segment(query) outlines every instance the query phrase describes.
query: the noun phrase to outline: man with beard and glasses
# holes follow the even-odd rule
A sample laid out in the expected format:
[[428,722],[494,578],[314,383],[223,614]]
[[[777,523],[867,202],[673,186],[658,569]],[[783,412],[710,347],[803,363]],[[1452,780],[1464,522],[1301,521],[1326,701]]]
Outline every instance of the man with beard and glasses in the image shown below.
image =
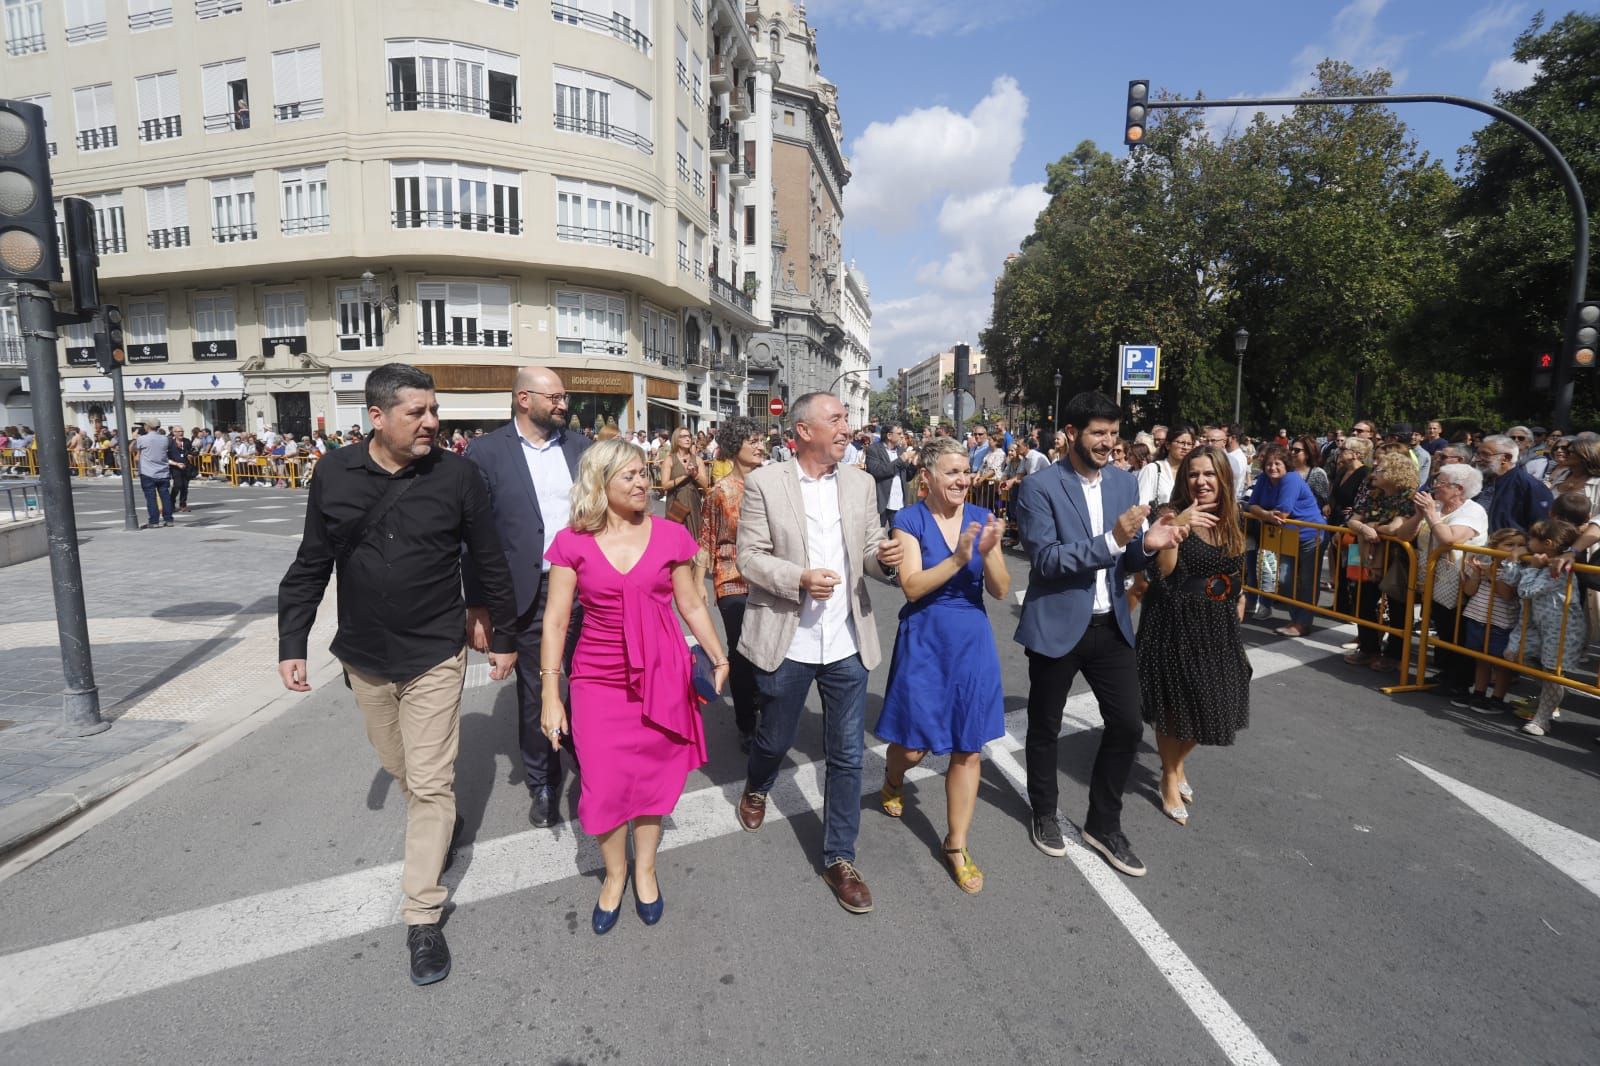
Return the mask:
[[[571,492],[581,455],[591,442],[585,434],[568,431],[568,397],[560,376],[544,366],[526,366],[517,372],[511,397],[512,420],[506,425],[470,442],[465,456],[482,472],[496,527],[510,564],[515,595],[517,652],[518,743],[531,802],[530,821],[535,827],[548,828],[560,822],[561,754],[541,728],[542,687],[539,669],[548,564],[544,555],[558,532],[568,524]],[[489,615],[478,569],[468,560],[464,568],[470,645],[476,650],[485,651],[490,639]],[[565,658],[570,660],[580,629],[581,608],[574,605]]]
[[407,802],[402,883],[411,981],[423,986],[446,978],[451,956],[440,928],[447,893],[439,878],[448,866],[457,819],[454,784],[466,656],[461,570],[463,548],[479,574],[494,629],[489,656],[492,680],[509,677],[516,660],[511,577],[480,479],[471,465],[435,443],[439,425],[433,378],[414,366],[392,362],[370,372],[364,390],[373,431],[368,439],[332,453],[319,463],[308,494],[303,539],[278,591],[280,678],[290,691],[308,692],[307,641],[330,576],[337,567],[338,628],[332,644],[363,717],[369,739]]
[[1082,839],[1116,869],[1130,876],[1144,876],[1146,869],[1133,852],[1120,824],[1122,797],[1144,729],[1133,631],[1122,578],[1149,565],[1155,553],[1178,545],[1192,529],[1215,526],[1214,514],[1187,511],[1181,522],[1168,514],[1144,530],[1149,507],[1139,504],[1135,477],[1109,463],[1121,420],[1118,406],[1098,391],[1075,395],[1063,410],[1068,459],[1021,481],[1011,508],[1032,567],[1015,640],[1024,645],[1029,664],[1028,726],[1025,746],[1032,841],[1043,853],[1058,857],[1067,854],[1058,814],[1057,750],[1064,707],[1073,680],[1081,671],[1096,696],[1105,728],[1091,774],[1089,811],[1083,825]]

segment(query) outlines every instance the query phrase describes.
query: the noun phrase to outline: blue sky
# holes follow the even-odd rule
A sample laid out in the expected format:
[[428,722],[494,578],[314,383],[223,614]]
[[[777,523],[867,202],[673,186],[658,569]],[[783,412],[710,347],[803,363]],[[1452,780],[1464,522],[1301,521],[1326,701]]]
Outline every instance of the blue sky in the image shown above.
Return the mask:
[[[1122,114],[1127,80],[1148,77],[1154,87],[1213,97],[1298,93],[1309,87],[1316,62],[1328,56],[1393,72],[1397,91],[1451,93],[1490,100],[1493,89],[1521,87],[1533,74],[1510,61],[1510,47],[1539,6],[1510,0],[1222,0],[1209,4],[1168,0],[1114,3],[1054,0],[809,0],[806,15],[818,32],[823,73],[837,84],[853,178],[846,190],[846,252],[866,274],[872,290],[874,359],[892,372],[962,339],[974,343],[989,314],[993,279],[1044,203],[1044,167],[1085,139],[1122,154]],[[1408,105],[1401,113],[1422,147],[1451,167],[1480,119],[1470,111],[1439,105]],[[1597,5],[1580,3],[1545,9],[1553,16]]]

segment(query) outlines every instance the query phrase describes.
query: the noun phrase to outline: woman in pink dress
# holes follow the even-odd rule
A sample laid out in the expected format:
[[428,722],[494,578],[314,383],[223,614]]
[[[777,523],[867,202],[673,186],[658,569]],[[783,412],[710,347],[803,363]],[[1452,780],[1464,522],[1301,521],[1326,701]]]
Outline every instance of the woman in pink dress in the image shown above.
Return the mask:
[[[545,556],[550,563],[542,648],[543,729],[557,749],[569,734],[582,769],[578,817],[584,831],[598,837],[606,874],[591,921],[596,934],[605,934],[616,924],[628,877],[627,835],[633,829],[635,909],[646,924],[659,922],[664,905],[655,870],[663,816],[673,811],[689,773],[706,761],[706,748],[687,644],[672,610],[672,603],[713,662],[715,688],[720,692],[728,677],[728,660],[694,576],[693,563],[700,546],[682,525],[652,518],[646,509],[651,482],[641,451],[621,439],[596,443],[583,453],[572,495],[569,529],[560,530]],[[560,698],[561,659],[574,594],[585,610],[570,677],[571,722]]]

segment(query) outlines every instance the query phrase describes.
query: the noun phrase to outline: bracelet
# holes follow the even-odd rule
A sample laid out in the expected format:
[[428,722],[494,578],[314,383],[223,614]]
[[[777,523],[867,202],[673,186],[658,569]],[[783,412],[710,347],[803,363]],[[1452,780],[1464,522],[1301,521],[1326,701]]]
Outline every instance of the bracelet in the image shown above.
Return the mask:
[[559,677],[562,673],[562,668],[547,669],[541,668],[538,673],[541,677],[554,675]]
[[728,665],[729,660],[725,658],[719,661],[715,661],[710,664],[712,668],[716,668]]

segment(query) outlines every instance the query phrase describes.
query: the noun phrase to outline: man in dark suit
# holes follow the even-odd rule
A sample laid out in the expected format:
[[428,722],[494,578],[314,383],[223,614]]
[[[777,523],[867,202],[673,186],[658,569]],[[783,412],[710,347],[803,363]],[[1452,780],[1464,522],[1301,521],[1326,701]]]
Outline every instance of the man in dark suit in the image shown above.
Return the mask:
[[917,501],[910,484],[916,467],[902,458],[904,439],[903,429],[897,424],[889,427],[880,439],[873,440],[866,448],[865,465],[867,472],[875,479],[879,517],[885,528],[890,528],[895,512]]
[[1073,397],[1062,412],[1069,459],[1021,480],[1012,507],[1032,569],[1015,640],[1025,646],[1029,665],[1028,725],[1025,748],[1033,844],[1049,856],[1065,856],[1066,846],[1058,821],[1057,749],[1065,701],[1076,674],[1083,673],[1095,695],[1105,728],[1091,774],[1089,810],[1082,829],[1083,842],[1101,854],[1111,866],[1133,877],[1146,873],[1121,830],[1122,796],[1142,734],[1141,697],[1133,630],[1123,586],[1124,575],[1146,568],[1155,552],[1177,545],[1192,528],[1214,526],[1215,516],[1194,512],[1182,526],[1165,517],[1144,532],[1149,507],[1138,504],[1136,478],[1109,463],[1121,420],[1119,408],[1103,393],[1085,392]]
[[[495,524],[513,575],[517,615],[518,740],[532,803],[529,820],[537,827],[549,827],[560,820],[561,756],[541,730],[542,692],[538,670],[546,592],[544,555],[552,539],[568,522],[571,489],[575,481],[580,456],[590,443],[585,434],[567,431],[568,397],[560,377],[547,367],[531,366],[518,370],[512,393],[513,418],[507,425],[472,440],[465,455],[480,469],[490,498]],[[464,579],[468,608],[469,643],[480,651],[487,647],[491,632],[486,604],[472,560],[464,559]],[[580,626],[569,626],[568,658]]]

